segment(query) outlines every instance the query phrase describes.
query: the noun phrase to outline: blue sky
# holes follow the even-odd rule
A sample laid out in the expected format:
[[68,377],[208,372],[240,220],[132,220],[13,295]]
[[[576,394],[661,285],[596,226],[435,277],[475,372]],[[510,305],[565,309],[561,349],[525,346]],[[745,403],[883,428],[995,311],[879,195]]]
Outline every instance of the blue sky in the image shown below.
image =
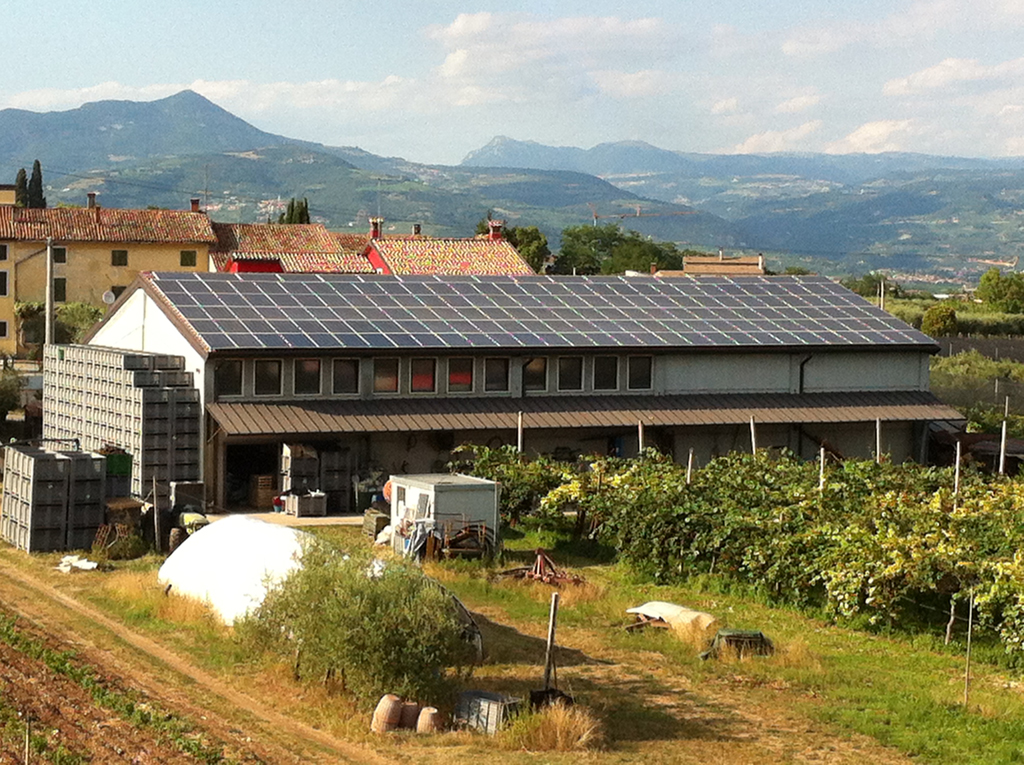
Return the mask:
[[895,150],[968,156],[1024,156],[1024,0],[863,0],[857,3],[816,0],[605,2],[450,2],[310,0],[300,4],[235,0],[151,4],[124,0],[50,0],[45,4],[19,3],[5,9],[5,54],[0,76],[0,106],[47,112],[110,98],[151,101],[189,87],[264,130],[333,145],[356,145],[375,153],[421,161],[454,163],[498,134],[550,144],[588,147],[606,141],[641,140],[669,149],[702,152],[821,151],[839,153]]

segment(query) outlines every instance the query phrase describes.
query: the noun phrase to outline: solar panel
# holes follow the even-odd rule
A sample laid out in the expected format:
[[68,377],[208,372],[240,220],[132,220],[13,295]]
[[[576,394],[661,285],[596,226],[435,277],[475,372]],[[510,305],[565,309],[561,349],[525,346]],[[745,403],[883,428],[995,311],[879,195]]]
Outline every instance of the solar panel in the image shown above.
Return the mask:
[[737,346],[764,347],[869,346],[933,346],[929,338],[828,279],[820,277],[692,277],[672,279],[645,277],[520,277],[445,276],[398,277],[379,275],[311,274],[160,274],[151,277],[165,298],[212,348],[350,348],[411,349],[429,347],[546,348],[550,349]]

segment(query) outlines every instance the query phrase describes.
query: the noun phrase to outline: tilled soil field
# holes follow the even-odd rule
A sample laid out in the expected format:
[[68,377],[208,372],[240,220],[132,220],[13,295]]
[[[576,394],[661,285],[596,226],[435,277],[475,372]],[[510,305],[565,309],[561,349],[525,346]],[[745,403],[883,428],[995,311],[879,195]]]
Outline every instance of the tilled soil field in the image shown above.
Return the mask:
[[[24,762],[26,726],[30,733],[29,749],[31,761],[73,763],[77,762],[178,763],[212,760],[223,753],[223,745],[211,739],[203,730],[157,706],[143,693],[127,687],[98,668],[73,660],[60,644],[21,621],[15,623],[6,615],[0,615],[8,627],[4,634],[14,640],[0,643],[0,763]],[[254,760],[239,751],[240,759]],[[137,724],[140,719],[153,724]]]

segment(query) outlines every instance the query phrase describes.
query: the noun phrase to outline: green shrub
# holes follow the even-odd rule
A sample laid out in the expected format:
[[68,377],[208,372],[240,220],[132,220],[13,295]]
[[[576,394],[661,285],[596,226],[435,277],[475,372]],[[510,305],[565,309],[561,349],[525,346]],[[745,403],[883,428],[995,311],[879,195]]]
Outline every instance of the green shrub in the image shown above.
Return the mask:
[[460,678],[465,676],[469,655],[451,597],[417,569],[401,562],[375,563],[365,554],[346,556],[322,543],[311,543],[303,552],[301,566],[279,585],[272,588],[260,607],[236,625],[236,633],[244,645],[258,651],[266,649],[296,658],[296,675],[304,680],[321,681],[329,676],[367,706],[386,692],[434,704],[447,702]]
[[943,303],[929,308],[923,315],[920,328],[923,333],[933,337],[948,337],[957,335],[959,330],[957,315],[954,307],[950,304]]
[[517,451],[516,447],[507,445],[496,448],[476,445],[463,445],[452,454],[456,458],[448,464],[449,470],[499,482],[501,486],[500,509],[503,524],[515,526],[523,517],[535,514],[540,510],[540,501],[548,492],[562,484],[567,471],[571,470],[571,465],[543,456],[531,459]]

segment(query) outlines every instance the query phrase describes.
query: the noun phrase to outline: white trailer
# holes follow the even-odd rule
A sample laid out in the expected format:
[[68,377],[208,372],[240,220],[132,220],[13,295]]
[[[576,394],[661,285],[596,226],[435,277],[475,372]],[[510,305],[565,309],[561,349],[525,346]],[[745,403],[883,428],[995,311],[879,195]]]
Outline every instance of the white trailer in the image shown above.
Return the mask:
[[442,540],[455,535],[470,527],[483,535],[492,551],[498,547],[500,522],[499,509],[500,483],[461,474],[419,474],[415,475],[393,475],[390,479],[391,524],[393,550],[404,555],[418,536],[433,533]]

